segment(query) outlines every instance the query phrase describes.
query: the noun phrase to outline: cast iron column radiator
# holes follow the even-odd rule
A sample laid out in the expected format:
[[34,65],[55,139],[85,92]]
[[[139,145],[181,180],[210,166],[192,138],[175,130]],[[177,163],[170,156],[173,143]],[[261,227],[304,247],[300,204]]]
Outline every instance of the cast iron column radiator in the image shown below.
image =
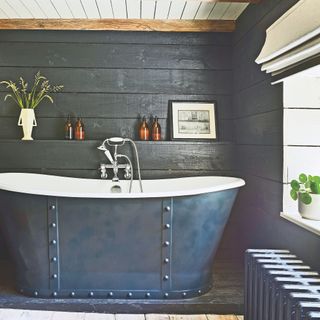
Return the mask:
[[294,255],[287,250],[255,249],[248,249],[245,255],[245,303],[244,320],[285,320],[320,319],[320,278],[318,272],[313,271]]

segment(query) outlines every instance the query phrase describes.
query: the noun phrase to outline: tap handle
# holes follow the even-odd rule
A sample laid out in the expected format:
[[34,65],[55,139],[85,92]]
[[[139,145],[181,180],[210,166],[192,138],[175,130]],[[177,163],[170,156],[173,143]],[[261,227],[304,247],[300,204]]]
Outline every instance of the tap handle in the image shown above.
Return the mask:
[[127,165],[125,168],[124,178],[127,180],[131,179],[132,174],[130,165]]
[[105,164],[100,164],[100,168],[99,169],[101,174],[101,178],[103,179],[107,179],[108,175],[107,174],[107,168]]

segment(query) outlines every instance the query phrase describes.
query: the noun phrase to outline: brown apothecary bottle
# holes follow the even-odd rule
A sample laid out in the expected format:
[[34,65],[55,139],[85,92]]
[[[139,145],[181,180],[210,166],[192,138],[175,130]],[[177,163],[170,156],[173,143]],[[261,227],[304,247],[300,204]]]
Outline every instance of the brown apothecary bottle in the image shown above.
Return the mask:
[[75,124],[74,135],[76,140],[84,140],[85,138],[85,132],[84,125],[81,119],[82,118],[78,118],[76,123]]
[[141,122],[139,129],[139,139],[145,141],[149,140],[150,138],[150,132],[146,119],[146,117],[144,116]]
[[161,127],[158,121],[158,117],[156,116],[155,116],[152,127],[152,140],[156,141],[160,141],[161,139]]
[[72,140],[73,138],[73,126],[71,121],[71,117],[72,116],[68,115],[67,120],[64,127],[65,136],[65,140]]

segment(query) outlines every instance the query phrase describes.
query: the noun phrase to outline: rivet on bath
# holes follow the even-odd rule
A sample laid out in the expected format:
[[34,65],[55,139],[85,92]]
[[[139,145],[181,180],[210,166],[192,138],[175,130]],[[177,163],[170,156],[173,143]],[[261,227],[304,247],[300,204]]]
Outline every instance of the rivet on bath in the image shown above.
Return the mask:
[[148,298],[152,295],[150,293],[146,293],[145,297],[146,296]]
[[166,274],[163,278],[164,280],[168,280],[169,278],[168,274],[167,276]]
[[52,205],[48,208],[50,208],[50,210],[55,210],[55,205]]
[[90,292],[89,295],[91,297],[93,297],[94,293],[92,292]]
[[113,296],[113,292],[110,292],[109,295],[111,298]]
[[52,294],[55,298],[57,296],[57,292],[53,292]]
[[34,296],[38,296],[38,292],[36,291],[34,291]]
[[165,208],[165,212],[166,210],[167,212],[171,210],[171,207],[170,206],[166,206]]
[[169,263],[169,258],[165,258],[164,261],[164,263]]
[[58,261],[57,260],[57,258],[56,257],[52,257],[51,261],[52,260],[54,262]]
[[70,295],[70,296],[74,297],[75,296],[75,292],[71,292]]
[[200,290],[198,290],[198,294],[201,294],[203,292]]
[[51,244],[55,245],[57,243],[56,240],[52,240],[51,243]]
[[126,295],[129,297],[132,297],[133,294],[130,292]]
[[164,296],[166,298],[170,295],[167,293],[165,293]]
[[56,225],[53,221],[53,223],[51,223],[51,227],[54,228],[56,227]]
[[170,227],[170,224],[165,224],[165,228],[168,229],[170,229],[171,225]]
[[170,242],[169,241],[165,241],[164,244],[164,246],[169,246],[170,244]]
[[183,292],[182,296],[185,297],[187,296],[187,293],[185,292]]
[[56,279],[57,278],[57,274],[53,274],[52,277],[52,278]]

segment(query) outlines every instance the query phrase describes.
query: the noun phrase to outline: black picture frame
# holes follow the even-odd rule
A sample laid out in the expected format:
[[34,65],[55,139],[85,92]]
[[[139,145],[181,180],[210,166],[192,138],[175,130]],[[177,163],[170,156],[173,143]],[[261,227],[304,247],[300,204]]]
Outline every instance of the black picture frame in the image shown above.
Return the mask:
[[193,101],[173,100],[169,100],[169,111],[170,139],[173,141],[214,141],[218,140],[217,113],[217,101]]

